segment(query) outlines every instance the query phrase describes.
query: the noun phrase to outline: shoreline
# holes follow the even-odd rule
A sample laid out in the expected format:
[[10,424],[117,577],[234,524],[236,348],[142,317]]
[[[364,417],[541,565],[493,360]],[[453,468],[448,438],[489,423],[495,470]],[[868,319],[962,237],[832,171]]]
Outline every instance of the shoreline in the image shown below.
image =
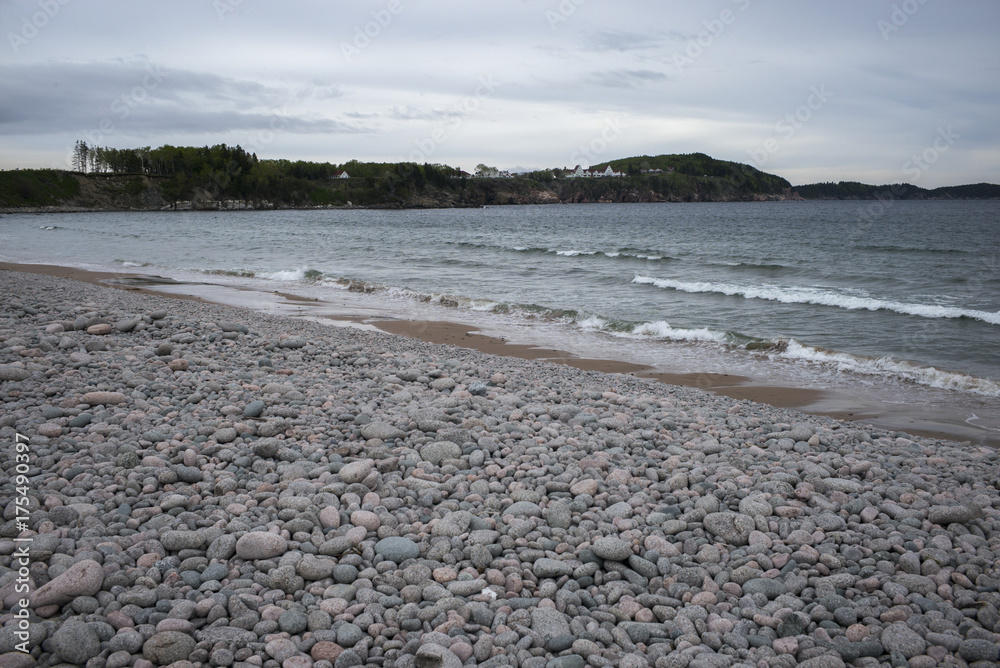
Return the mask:
[[[619,360],[584,358],[562,350],[512,343],[502,338],[483,334],[470,325],[442,320],[407,320],[386,318],[385,314],[371,313],[363,315],[320,315],[319,319],[329,323],[369,328],[434,344],[454,345],[493,355],[506,356],[528,361],[538,360],[566,365],[582,370],[647,378],[669,385],[700,389],[736,400],[745,400],[781,408],[794,409],[809,415],[820,416],[888,429],[924,437],[960,442],[976,442],[974,431],[956,422],[942,423],[939,418],[928,426],[919,423],[928,416],[926,409],[869,404],[828,390],[757,383],[749,377],[722,373],[674,373]],[[260,304],[226,301],[235,293],[246,293],[253,296],[275,295],[297,309],[275,311],[292,317],[304,315],[303,311],[325,302],[280,291],[269,293],[209,283],[195,284],[164,280],[161,284],[152,279],[159,278],[136,273],[99,271],[55,265],[0,262],[0,270],[15,271],[53,276],[134,292],[261,311]],[[1000,447],[1000,437],[984,434],[978,442],[991,447]]]
[[[398,668],[417,665],[522,666],[600,666],[763,665],[780,653],[805,666],[845,666],[864,656],[885,664],[905,651],[912,665],[992,665],[1000,656],[1000,452],[992,448],[900,434],[641,378],[506,356],[300,317],[44,275],[3,271],[0,295],[0,426],[0,501],[9,510],[0,530],[0,666],[142,664],[253,667],[253,657],[305,668],[370,665]],[[11,639],[14,627],[27,631],[20,646]]]

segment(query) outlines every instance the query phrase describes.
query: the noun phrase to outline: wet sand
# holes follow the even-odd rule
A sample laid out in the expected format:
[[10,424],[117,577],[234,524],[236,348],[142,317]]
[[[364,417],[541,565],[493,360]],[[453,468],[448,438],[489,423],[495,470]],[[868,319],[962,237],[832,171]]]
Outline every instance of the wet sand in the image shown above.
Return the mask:
[[[667,384],[701,389],[738,400],[801,410],[806,413],[904,431],[919,436],[958,441],[978,441],[994,447],[1000,445],[1000,437],[983,437],[979,430],[955,420],[953,416],[935,414],[933,408],[860,403],[855,398],[819,389],[761,384],[746,376],[712,373],[673,373],[647,366],[616,360],[582,358],[565,351],[510,343],[502,338],[479,333],[471,325],[443,321],[385,319],[383,314],[325,314],[318,308],[318,318],[333,324],[376,328],[386,332],[432,343],[454,345],[496,355],[557,363],[583,370],[648,378]],[[324,304],[321,300],[278,291],[264,293],[252,290],[212,284],[183,283],[139,273],[97,271],[43,264],[0,263],[0,269],[60,277],[137,292],[163,295],[178,299],[237,305],[253,309],[290,315],[305,315]]]

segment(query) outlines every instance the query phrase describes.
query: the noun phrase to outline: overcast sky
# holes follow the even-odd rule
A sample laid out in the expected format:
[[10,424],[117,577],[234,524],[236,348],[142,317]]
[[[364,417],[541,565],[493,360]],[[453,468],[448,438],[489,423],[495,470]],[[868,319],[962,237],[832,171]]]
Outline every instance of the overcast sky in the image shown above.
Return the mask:
[[718,158],[749,163],[799,184],[821,181],[908,182],[925,187],[1000,180],[1000,4],[994,0],[728,0],[679,2],[670,0],[285,0],[280,3],[261,0],[0,0],[0,168],[59,166],[77,139],[107,147],[238,144],[262,157],[341,162],[349,160],[440,162],[472,171],[479,162],[514,170],[594,164],[607,160],[645,154],[704,152]]

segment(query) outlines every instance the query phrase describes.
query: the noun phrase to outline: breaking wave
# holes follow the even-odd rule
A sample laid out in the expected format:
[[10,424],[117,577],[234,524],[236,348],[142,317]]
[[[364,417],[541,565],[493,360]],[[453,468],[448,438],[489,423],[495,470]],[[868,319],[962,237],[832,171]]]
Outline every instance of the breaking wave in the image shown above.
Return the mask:
[[821,288],[803,287],[787,287],[771,285],[751,286],[709,282],[689,282],[636,275],[632,283],[652,285],[659,288],[691,293],[710,293],[773,301],[789,304],[809,304],[833,307],[849,310],[890,311],[902,314],[934,319],[941,318],[950,319],[969,318],[1000,326],[1000,312],[993,312],[930,304],[908,303],[839,293]]

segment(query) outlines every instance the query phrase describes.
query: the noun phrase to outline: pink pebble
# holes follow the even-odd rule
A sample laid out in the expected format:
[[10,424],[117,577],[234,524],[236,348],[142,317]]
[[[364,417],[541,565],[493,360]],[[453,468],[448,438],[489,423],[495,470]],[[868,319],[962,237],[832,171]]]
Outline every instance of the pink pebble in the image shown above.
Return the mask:
[[259,612],[262,620],[276,620],[285,612],[283,608],[273,605],[269,605]]
[[113,611],[106,614],[106,619],[109,624],[117,630],[124,628],[130,628],[135,625],[134,621],[127,615],[119,611]]
[[190,634],[193,630],[193,626],[191,622],[187,620],[172,618],[168,618],[159,622],[156,626],[156,632],[175,631]]
[[368,531],[376,531],[380,527],[381,523],[377,515],[369,511],[359,510],[353,512],[351,515],[351,523],[357,527],[363,527]]
[[50,422],[48,423],[44,423],[37,427],[37,432],[42,436],[53,438],[60,436],[63,430],[61,426],[55,423]]
[[635,617],[635,621],[643,623],[651,623],[655,621],[655,616],[653,612],[647,608],[643,608],[636,612]]
[[140,556],[136,561],[137,567],[147,569],[152,567],[161,557],[154,553],[148,553]]
[[868,636],[869,634],[868,628],[862,624],[853,624],[846,629],[845,635],[848,640],[852,642],[859,642]]
[[798,650],[798,643],[796,639],[792,637],[788,637],[784,638],[780,638],[773,641],[772,646],[775,652],[780,655],[783,654],[794,655]]
[[691,604],[695,606],[704,607],[714,605],[717,601],[716,595],[714,593],[706,592],[700,592],[694,595],[691,600]]
[[339,528],[341,520],[339,510],[330,506],[326,506],[319,512],[319,518],[321,525],[325,528]]

